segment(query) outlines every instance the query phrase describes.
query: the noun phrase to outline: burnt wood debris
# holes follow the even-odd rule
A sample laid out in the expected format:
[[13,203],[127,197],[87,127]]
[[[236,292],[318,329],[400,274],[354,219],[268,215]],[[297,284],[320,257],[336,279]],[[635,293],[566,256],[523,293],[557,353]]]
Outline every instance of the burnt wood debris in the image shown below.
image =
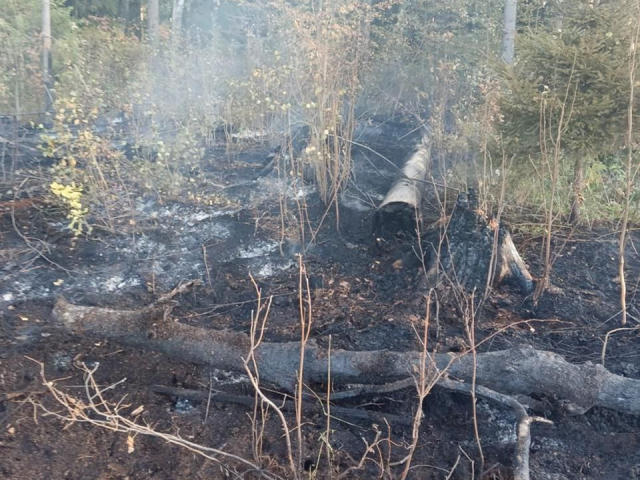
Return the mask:
[[399,234],[418,237],[413,250],[420,249],[428,267],[427,275],[433,285],[452,284],[473,291],[484,292],[487,286],[498,285],[503,282],[511,282],[517,285],[524,294],[530,294],[534,287],[534,281],[514,244],[509,231],[480,209],[475,189],[459,193],[452,214],[448,217],[425,228],[421,210],[430,160],[430,146],[428,136],[424,135],[421,141],[409,156],[399,175],[375,213],[373,229],[377,241]]
[[[563,400],[568,414],[581,414],[596,406],[636,415],[640,413],[640,380],[622,377],[608,372],[605,367],[588,362],[581,365],[571,364],[555,353],[536,350],[529,346],[519,346],[512,349],[477,354],[477,384],[507,395],[550,395]],[[115,340],[123,344],[157,351],[177,359],[227,370],[242,371],[243,363],[251,344],[249,336],[241,332],[221,331],[190,326],[171,319],[166,304],[156,303],[140,310],[120,310],[72,305],[61,297],[56,304],[53,315],[70,332]],[[331,351],[331,377],[336,389],[354,384],[378,385],[409,378],[420,357],[419,352],[367,351],[349,351],[336,349]],[[300,359],[300,342],[271,343],[265,342],[259,346],[256,356],[261,379],[289,392],[293,391]],[[466,352],[456,354],[435,353],[428,356],[429,372],[447,371],[448,378],[469,382],[473,374],[473,357]],[[311,340],[305,350],[305,377],[308,382],[318,384],[326,382],[328,373],[327,351]]]

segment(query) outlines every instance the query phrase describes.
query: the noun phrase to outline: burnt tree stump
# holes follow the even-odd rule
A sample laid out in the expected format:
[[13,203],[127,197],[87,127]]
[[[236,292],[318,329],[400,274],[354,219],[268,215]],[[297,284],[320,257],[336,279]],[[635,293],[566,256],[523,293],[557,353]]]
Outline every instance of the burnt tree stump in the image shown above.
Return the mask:
[[532,293],[534,286],[533,279],[517,250],[507,229],[488,216],[478,208],[478,199],[474,190],[470,189],[469,193],[460,193],[448,222],[432,229],[426,233],[424,245],[427,245],[429,264],[428,277],[436,284],[441,285],[445,282],[460,286],[469,291],[484,291],[489,281],[494,286],[506,281],[518,285],[521,291],[526,294]]

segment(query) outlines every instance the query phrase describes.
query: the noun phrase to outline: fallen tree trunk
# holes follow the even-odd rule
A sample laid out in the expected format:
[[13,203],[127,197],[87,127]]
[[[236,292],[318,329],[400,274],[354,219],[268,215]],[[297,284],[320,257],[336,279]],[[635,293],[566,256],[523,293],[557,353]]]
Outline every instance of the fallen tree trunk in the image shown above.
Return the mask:
[[[575,414],[583,413],[594,405],[634,415],[640,414],[640,380],[630,379],[612,374],[600,365],[588,363],[581,365],[570,364],[559,355],[526,347],[478,354],[476,384],[504,394],[534,394],[551,395],[569,402]],[[242,333],[212,330],[194,327],[167,319],[165,308],[155,305],[141,310],[125,311],[71,305],[63,299],[58,299],[53,314],[71,332],[111,339],[125,344],[161,352],[180,360],[212,366],[219,369],[244,371],[244,360],[250,348],[250,338]],[[353,383],[381,384],[412,376],[420,360],[420,352],[366,351],[331,350],[331,380],[336,387]],[[300,342],[262,343],[255,354],[261,379],[293,392],[300,359]],[[473,375],[473,357],[469,355],[430,354],[428,368],[448,369],[448,376],[470,382]],[[328,379],[327,351],[310,341],[305,351],[305,382],[322,383]]]
[[422,140],[407,160],[398,179],[393,183],[383,201],[378,208],[374,217],[374,231],[377,237],[386,237],[390,235],[394,235],[400,231],[414,234],[419,231],[420,225],[415,222],[420,218],[420,210],[426,177],[430,161],[430,145],[426,136],[423,136]]

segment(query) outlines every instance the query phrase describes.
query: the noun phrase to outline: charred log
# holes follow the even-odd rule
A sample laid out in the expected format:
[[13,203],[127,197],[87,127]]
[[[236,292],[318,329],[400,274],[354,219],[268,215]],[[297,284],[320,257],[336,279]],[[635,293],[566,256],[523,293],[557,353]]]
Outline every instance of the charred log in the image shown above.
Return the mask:
[[[609,373],[603,366],[589,363],[581,365],[571,364],[555,353],[535,350],[529,347],[477,354],[476,384],[506,395],[548,395],[564,400],[571,413],[581,414],[595,405],[634,415],[640,414],[640,380],[626,378]],[[71,332],[109,339],[125,344],[161,352],[182,361],[188,361],[227,370],[243,371],[244,360],[250,347],[250,339],[243,333],[210,330],[186,325],[169,319],[164,308],[156,305],[141,310],[121,311],[92,307],[74,306],[60,298],[54,309],[55,317]],[[383,384],[410,377],[420,362],[420,352],[366,351],[331,350],[331,379],[336,387],[357,383]],[[300,342],[262,343],[255,353],[261,379],[288,391],[293,391],[300,359]],[[470,382],[474,374],[474,356],[462,354],[456,355],[434,353],[427,356],[427,370],[432,372],[447,370],[448,377]],[[327,382],[328,362],[327,351],[311,341],[305,349],[305,380],[311,383]]]
[[425,135],[422,140],[408,158],[399,177],[395,180],[383,201],[378,208],[374,217],[374,232],[376,237],[383,238],[392,236],[401,233],[407,233],[414,236],[420,231],[421,223],[421,206],[426,176],[430,161],[430,148],[428,140]]

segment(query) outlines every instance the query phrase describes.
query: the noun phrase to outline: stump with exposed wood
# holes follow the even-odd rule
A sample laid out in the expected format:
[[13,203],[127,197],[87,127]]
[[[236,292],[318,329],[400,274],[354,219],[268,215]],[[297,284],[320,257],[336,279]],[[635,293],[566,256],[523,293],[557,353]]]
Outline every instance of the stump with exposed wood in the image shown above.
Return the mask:
[[485,291],[487,284],[497,285],[503,282],[511,282],[517,285],[524,294],[532,293],[534,286],[533,279],[515,246],[508,230],[478,208],[478,201],[474,190],[459,194],[454,210],[447,222],[441,222],[425,234],[424,243],[426,247],[429,260],[429,277],[437,284],[447,283],[463,287],[467,291]]
[[508,281],[517,284],[524,294],[532,293],[534,286],[533,279],[513,242],[511,235],[505,227],[479,209],[476,193],[472,189],[467,193],[459,193],[452,215],[424,229],[422,223],[422,201],[430,160],[429,136],[425,135],[408,158],[400,175],[392,185],[375,214],[373,228],[377,246],[385,243],[390,237],[421,237],[419,245],[412,241],[409,250],[404,254],[402,264],[407,263],[405,259],[416,259],[415,251],[421,246],[427,260],[428,277],[433,285],[458,285],[468,291],[486,292],[487,285],[495,285]]

